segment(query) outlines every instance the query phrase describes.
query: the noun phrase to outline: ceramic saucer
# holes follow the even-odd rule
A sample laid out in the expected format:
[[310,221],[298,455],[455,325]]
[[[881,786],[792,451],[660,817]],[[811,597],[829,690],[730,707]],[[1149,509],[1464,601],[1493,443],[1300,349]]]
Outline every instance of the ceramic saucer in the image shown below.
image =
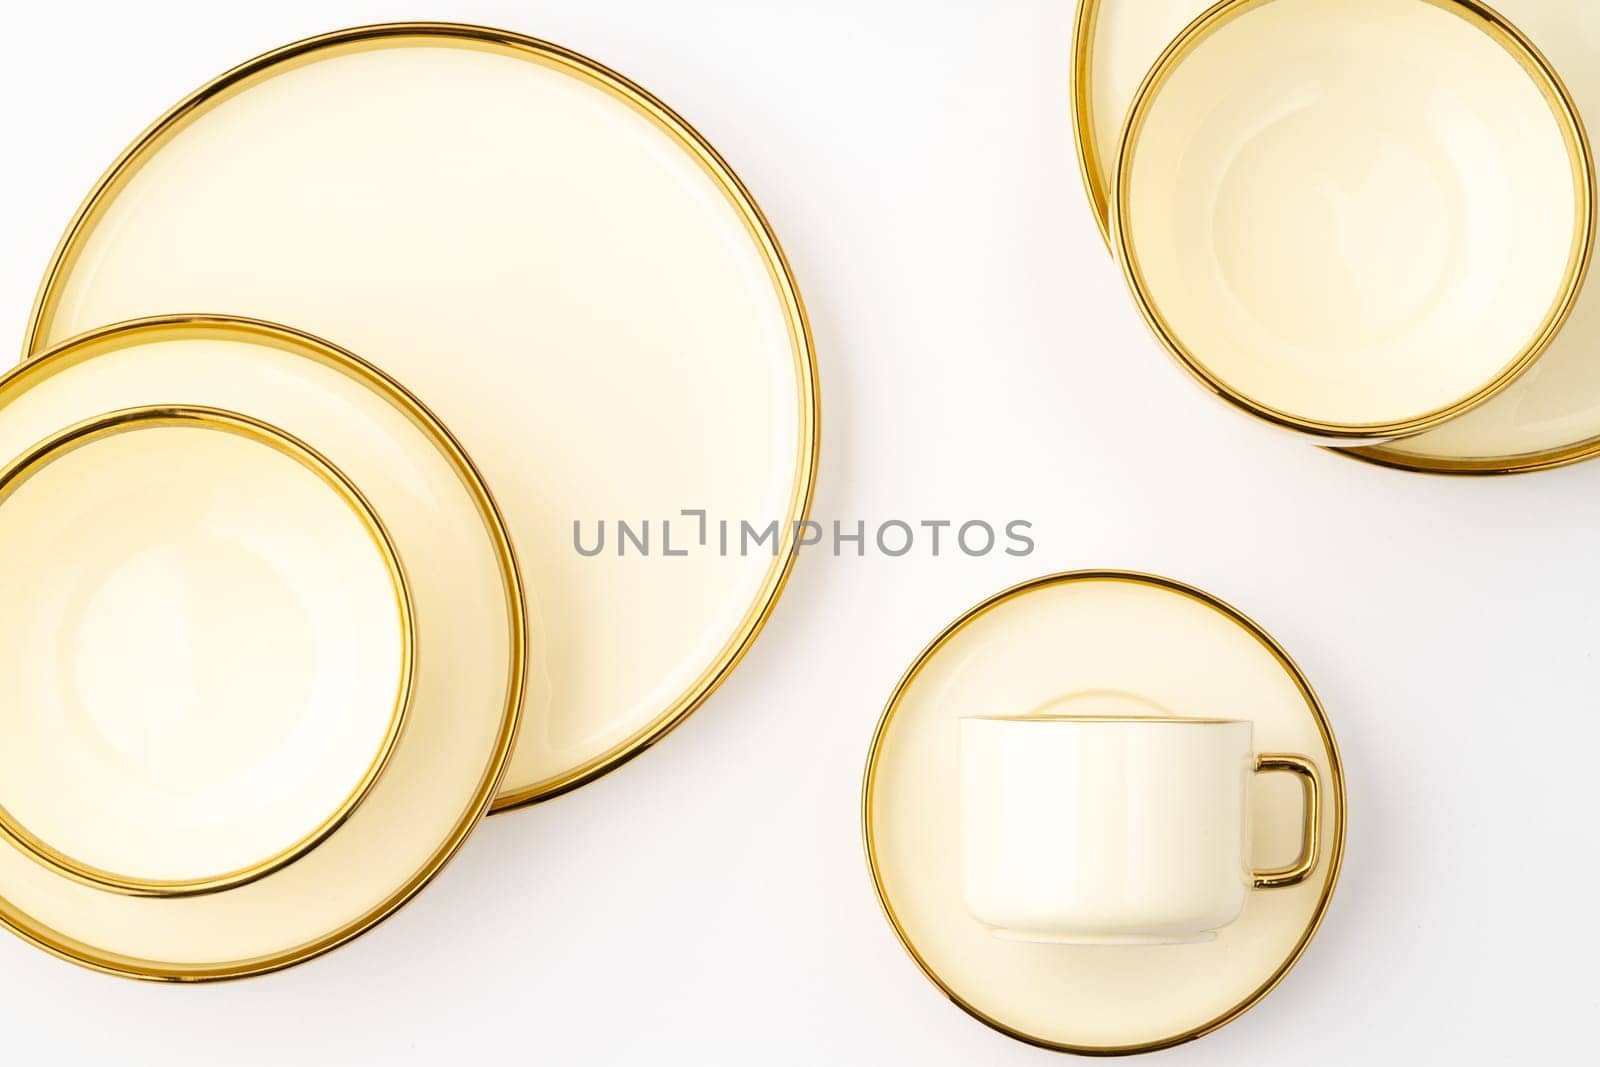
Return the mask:
[[[936,986],[965,1011],[1005,1034],[1042,1047],[1087,1055],[1153,1051],[1196,1038],[1228,1022],[1261,1000],[1298,961],[1322,921],[1338,877],[1344,847],[1345,801],[1342,765],[1325,714],[1306,680],[1282,649],[1254,623],[1206,593],[1167,579],[1123,572],[1087,571],[1045,577],[1000,593],[953,622],[917,657],[891,697],[872,743],[864,784],[863,823],[871,876],[888,920],[913,959]],[[1027,943],[999,938],[970,915],[963,897],[958,722],[970,716],[1092,707],[1116,715],[1219,715],[1253,722],[1258,750],[1300,752],[1316,763],[1325,790],[1319,859],[1305,882],[1250,896],[1242,915],[1206,943],[1115,947]],[[1263,864],[1292,858],[1301,852],[1300,806],[1293,782],[1263,777],[1251,790],[1252,857]]]

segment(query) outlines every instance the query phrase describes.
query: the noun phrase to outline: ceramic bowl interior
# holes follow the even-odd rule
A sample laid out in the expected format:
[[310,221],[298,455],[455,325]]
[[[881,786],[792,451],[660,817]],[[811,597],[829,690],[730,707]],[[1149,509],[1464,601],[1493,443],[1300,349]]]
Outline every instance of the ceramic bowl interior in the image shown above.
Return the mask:
[[1152,71],[1131,111],[1121,150],[1113,215],[1114,240],[1144,311],[1166,344],[1194,374],[1239,405],[1284,425],[1333,438],[1381,437],[1416,432],[1483,402],[1525,370],[1549,342],[1574,301],[1588,258],[1592,208],[1591,166],[1581,128],[1556,83],[1514,31],[1455,0],[1234,0],[1191,27]]
[[95,881],[123,888],[209,888],[293,857],[349,812],[379,771],[399,732],[411,670],[409,603],[397,557],[380,524],[347,481],[301,443],[241,417],[192,409],[139,409],[89,421],[57,435],[0,475],[0,588],[6,589],[7,611],[0,613],[0,673],[8,682],[0,713],[0,826],[44,858]]
[[[747,650],[776,602],[793,558],[792,523],[804,517],[814,473],[817,425],[812,355],[798,294],[757,206],[711,148],[669,110],[610,71],[555,46],[495,30],[437,24],[343,30],[258,59],[200,91],[137,143],[73,226],[39,303],[34,349],[119,320],[172,310],[219,309],[292,325],[346,345],[414,389],[461,438],[503,507],[541,613],[562,623],[539,634],[537,686],[550,690],[549,711],[522,732],[497,803],[509,807],[580,785],[641,751],[695,709]],[[759,528],[776,519],[784,548],[739,551],[740,520]],[[734,550],[720,550],[719,523],[729,523]]]
[[[394,546],[410,594],[415,666],[399,738],[366,795],[316,846],[264,875],[212,892],[173,895],[114,891],[59,871],[7,836],[0,834],[0,922],[39,946],[90,967],[139,978],[195,982],[263,973],[309,959],[358,935],[403,905],[449,861],[485,813],[506,766],[523,702],[527,642],[523,592],[503,521],[471,462],[428,410],[374,368],[318,339],[270,324],[217,317],[175,316],[97,330],[0,376],[0,456],[21,456],[82,414],[171,405],[235,412],[304,443],[358,489]],[[116,479],[74,478],[74,493],[125,507],[93,516],[103,526],[120,523],[123,539],[141,541],[125,512],[207,513],[206,521],[161,520],[203,550],[193,558],[158,560],[161,591],[130,609],[213,620],[218,609],[196,591],[217,557],[227,564],[217,576],[288,622],[302,613],[282,607],[284,583],[314,611],[336,611],[307,585],[337,580],[294,556],[285,576],[261,576],[249,556],[270,551],[263,543],[306,547],[307,535],[283,529],[290,512],[341,565],[371,569],[344,500],[271,449],[214,432],[198,435],[219,457],[193,459],[192,431],[162,428],[107,438],[108,447],[153,449],[140,471],[170,463],[197,464],[178,485],[143,474],[139,507],[117,496]],[[222,664],[295,663],[294,642],[307,640],[304,630],[285,625],[273,650],[192,636],[201,680]],[[324,658],[350,654],[355,641],[392,641],[395,611],[379,616],[377,596],[343,585],[372,618],[343,616],[374,632],[318,642],[315,671],[341,669]],[[90,561],[121,576],[125,552],[117,543],[89,541]],[[136,634],[173,670],[157,679],[183,675],[182,651]],[[124,710],[100,697],[90,710],[106,719]],[[232,485],[242,478],[259,499],[234,501]],[[4,522],[8,505],[0,500],[0,527],[31,530],[38,524]],[[286,684],[245,668],[240,675],[270,687]],[[84,646],[79,656],[116,656],[116,649]],[[208,691],[202,695],[250,702],[252,695]],[[51,509],[58,531],[77,515]],[[232,736],[224,734],[215,750],[235,755]],[[271,538],[238,529],[269,524]],[[69,779],[54,783],[60,792],[79,788]],[[15,796],[7,770],[5,800]]]

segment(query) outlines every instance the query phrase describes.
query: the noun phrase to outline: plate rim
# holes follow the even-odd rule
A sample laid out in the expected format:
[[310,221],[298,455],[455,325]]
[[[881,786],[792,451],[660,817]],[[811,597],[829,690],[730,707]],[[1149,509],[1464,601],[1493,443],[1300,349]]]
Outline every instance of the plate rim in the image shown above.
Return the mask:
[[33,358],[55,313],[60,287],[74,266],[79,245],[92,229],[97,212],[115,196],[165,140],[254,79],[312,62],[329,49],[365,50],[404,45],[407,38],[451,42],[489,51],[509,52],[564,71],[614,97],[652,122],[686,151],[720,189],[756,245],[782,305],[795,369],[799,409],[796,473],[780,533],[781,552],[734,632],[690,685],[645,724],[618,743],[555,776],[507,790],[497,797],[490,814],[498,814],[554,798],[598,779],[647,751],[701,707],[741,662],[767,624],[792,575],[801,545],[794,531],[811,517],[820,457],[821,391],[813,331],[791,265],[766,215],[728,162],[687,120],[640,85],[594,59],[558,44],[512,31],[469,23],[440,21],[401,21],[363,25],[322,33],[267,51],[230,69],[184,97],[137,136],[96,181],[74,213],[52,256],[31,308],[23,340],[23,361]]
[[[1103,6],[1122,0],[1078,0],[1071,45],[1071,115],[1077,160],[1093,217],[1108,252],[1112,252],[1109,224],[1109,208],[1101,147],[1094,133],[1094,35]],[[1524,474],[1552,470],[1600,456],[1600,433],[1572,443],[1523,453],[1465,458],[1424,456],[1399,450],[1381,444],[1325,449],[1335,454],[1381,468],[1448,477],[1480,477]],[[1571,92],[1554,63],[1543,57],[1569,97]],[[1545,55],[1530,36],[1529,43],[1541,56]],[[1196,0],[1197,12],[1204,13],[1204,4]]]
[[[1341,873],[1347,833],[1347,788],[1343,762],[1324,707],[1297,664],[1272,636],[1238,609],[1215,596],[1187,583],[1147,572],[1113,569],[1085,569],[1054,573],[1023,581],[988,597],[945,626],[912,661],[893,690],[874,730],[863,777],[860,813],[862,839],[868,871],[879,906],[903,948],[922,973],[945,997],[973,1018],[1005,1036],[1048,1051],[1090,1056],[1125,1056],[1158,1051],[1196,1040],[1237,1019],[1271,993],[1297,964],[1322,925]],[[1222,1014],[1176,1035],[1124,1046],[1074,1045],[1031,1034],[983,1012],[956,992],[920,954],[889,900],[877,855],[872,815],[878,765],[886,736],[905,694],[931,660],[966,627],[1013,600],[1048,589],[1089,582],[1119,582],[1151,587],[1192,600],[1219,613],[1255,639],[1277,662],[1294,682],[1313,718],[1328,755],[1329,793],[1334,824],[1327,851],[1328,872],[1317,905],[1292,950],[1260,986]]]
[[[265,320],[214,314],[172,314],[133,319],[96,328],[74,336],[40,354],[38,358],[64,361],[68,370],[86,347],[119,337],[164,331],[249,340],[298,352],[345,373],[391,403],[434,442],[462,480],[490,536],[505,591],[509,637],[506,695],[487,767],[451,831],[408,880],[369,909],[329,933],[280,952],[218,964],[176,966],[99,949],[25,914],[0,895],[0,925],[26,942],[58,958],[101,973],[156,982],[192,984],[255,977],[297,965],[342,947],[392,916],[426,887],[456,856],[487,813],[508,764],[521,723],[528,668],[528,623],[523,580],[504,517],[475,463],[443,422],[403,385],[360,356],[304,331]],[[28,359],[0,374],[0,389],[21,374],[30,373],[36,360]]]
[[1076,158],[1094,221],[1108,251],[1113,252],[1109,222],[1109,195],[1105,188],[1103,153],[1094,133],[1095,108],[1092,89],[1094,42],[1102,0],[1077,0],[1070,45],[1069,67],[1071,80],[1070,113]]
[[[1575,191],[1575,220],[1569,257],[1555,301],[1522,349],[1476,389],[1444,406],[1403,418],[1371,422],[1339,422],[1286,411],[1250,396],[1213,373],[1168,324],[1151,295],[1130,244],[1125,206],[1131,181],[1126,164],[1153,103],[1176,68],[1214,32],[1245,13],[1279,0],[1219,0],[1187,25],[1154,62],[1135,93],[1121,127],[1107,201],[1105,226],[1115,258],[1142,317],[1165,349],[1202,386],[1232,406],[1274,425],[1329,442],[1372,448],[1431,429],[1492,399],[1533,367],[1555,339],[1575,309],[1587,279],[1595,249],[1600,202],[1593,147],[1573,97],[1549,61],[1514,24],[1478,0],[1414,0],[1459,17],[1485,34],[1517,62],[1548,103],[1565,143]],[[1080,0],[1073,41],[1074,138],[1085,183],[1092,182],[1084,125],[1076,120],[1080,106],[1091,116],[1090,82],[1080,74],[1091,69],[1092,33],[1101,0]],[[1097,197],[1092,191],[1089,198],[1098,218]]]

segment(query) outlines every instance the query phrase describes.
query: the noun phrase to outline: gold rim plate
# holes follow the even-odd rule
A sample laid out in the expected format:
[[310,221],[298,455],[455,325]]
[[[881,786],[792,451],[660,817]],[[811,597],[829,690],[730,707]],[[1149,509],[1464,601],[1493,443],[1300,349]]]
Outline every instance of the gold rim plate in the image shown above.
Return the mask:
[[[93,189],[64,236],[40,291],[25,345],[28,356],[83,330],[163,309],[217,309],[297,325],[360,352],[409,385],[461,434],[501,499],[536,600],[531,610],[560,624],[539,634],[529,720],[495,810],[551,797],[601,775],[651,745],[704,701],[745,654],[776,603],[795,558],[794,524],[809,512],[819,439],[815,356],[800,296],[772,229],[742,183],[706,140],[658,99],[617,73],[567,49],[507,31],[434,22],[351,28],[289,45],[230,70],[183,101],[137,139]],[[736,547],[744,523],[778,535],[746,553]],[[736,548],[720,551],[723,521]]]
[[87,333],[17,367],[0,379],[0,455],[15,456],[89,412],[117,412],[148,406],[233,411],[303,442],[360,489],[387,531],[410,583],[417,664],[406,720],[387,763],[360,804],[313,849],[267,876],[222,891],[172,898],[133,895],[92,886],[53,869],[10,841],[0,839],[0,922],[47,951],[92,968],[129,977],[176,981],[237,978],[287,967],[339,946],[387,917],[419,891],[452,857],[491,804],[514,743],[525,673],[526,626],[520,578],[504,523],[476,468],[449,432],[414,396],[368,363],[313,336],[264,322],[208,316],[170,316],[115,325]]
[[[1081,571],[1043,577],[1001,592],[955,620],[915,659],[890,698],[871,744],[863,790],[863,830],[870,875],[885,914],[904,947],[934,985],[971,1016],[1013,1038],[1051,1050],[1096,1055],[1148,1052],[1189,1041],[1228,1023],[1265,997],[1300,959],[1326,913],[1342,864],[1346,822],[1343,768],[1327,718],[1310,685],[1282,648],[1252,621],[1207,593],[1168,579],[1121,571]],[[1327,844],[1307,881],[1293,887],[1252,893],[1242,916],[1205,944],[1116,948],[1031,944],[997,938],[967,912],[962,891],[959,792],[959,720],[1060,704],[1075,693],[1135,694],[1178,715],[1249,720],[1258,750],[1302,752],[1319,766],[1327,799],[1319,834]],[[1262,780],[1252,788],[1252,852],[1258,864],[1294,856],[1301,846],[1300,804],[1292,783]]]

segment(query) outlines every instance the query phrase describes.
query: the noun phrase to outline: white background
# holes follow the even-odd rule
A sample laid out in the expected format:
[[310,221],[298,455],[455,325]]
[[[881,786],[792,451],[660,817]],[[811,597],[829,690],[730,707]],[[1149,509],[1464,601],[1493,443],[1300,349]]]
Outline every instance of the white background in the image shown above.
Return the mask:
[[605,780],[534,810],[490,820],[428,893],[374,933],[321,960],[266,979],[198,988],[157,987],[100,977],[0,937],[0,1023],[6,1063],[315,1064],[502,1061],[525,1063],[1045,1063],[1052,1057],[994,1034],[942,1000],[906,957],[876,908],[858,841],[862,761],[883,702],[906,664],[944,623],[1000,587],[1052,570],[1105,565],[1158,571],[1202,585],[1254,615],[1295,654],[1325,700],[1348,765],[1351,822],[1345,874],[1322,932],[1282,987],[1240,1020],[1197,1043],[1150,1058],[1168,1064],[1578,1061],[1590,1056],[1600,1008],[1595,874],[1600,464],[1509,480],[1448,480],[1363,467],[1241,418],[1190,384],[1148,337],[1099,241],[1076,174],[1067,106],[1071,2],[610,0],[405,4],[276,0],[272,3],[31,4],[9,12],[0,99],[7,150],[0,181],[0,334],[17,339],[49,251],[84,191],[127,141],[169,104],[230,65],[292,39],[345,25],[407,17],[481,21],[556,40],[624,71],[679,109],[727,154],[773,219],[811,307],[825,387],[819,519],[1030,518],[1040,546],[1033,558],[802,559],[782,605],[746,663],[699,714],[652,752]]

